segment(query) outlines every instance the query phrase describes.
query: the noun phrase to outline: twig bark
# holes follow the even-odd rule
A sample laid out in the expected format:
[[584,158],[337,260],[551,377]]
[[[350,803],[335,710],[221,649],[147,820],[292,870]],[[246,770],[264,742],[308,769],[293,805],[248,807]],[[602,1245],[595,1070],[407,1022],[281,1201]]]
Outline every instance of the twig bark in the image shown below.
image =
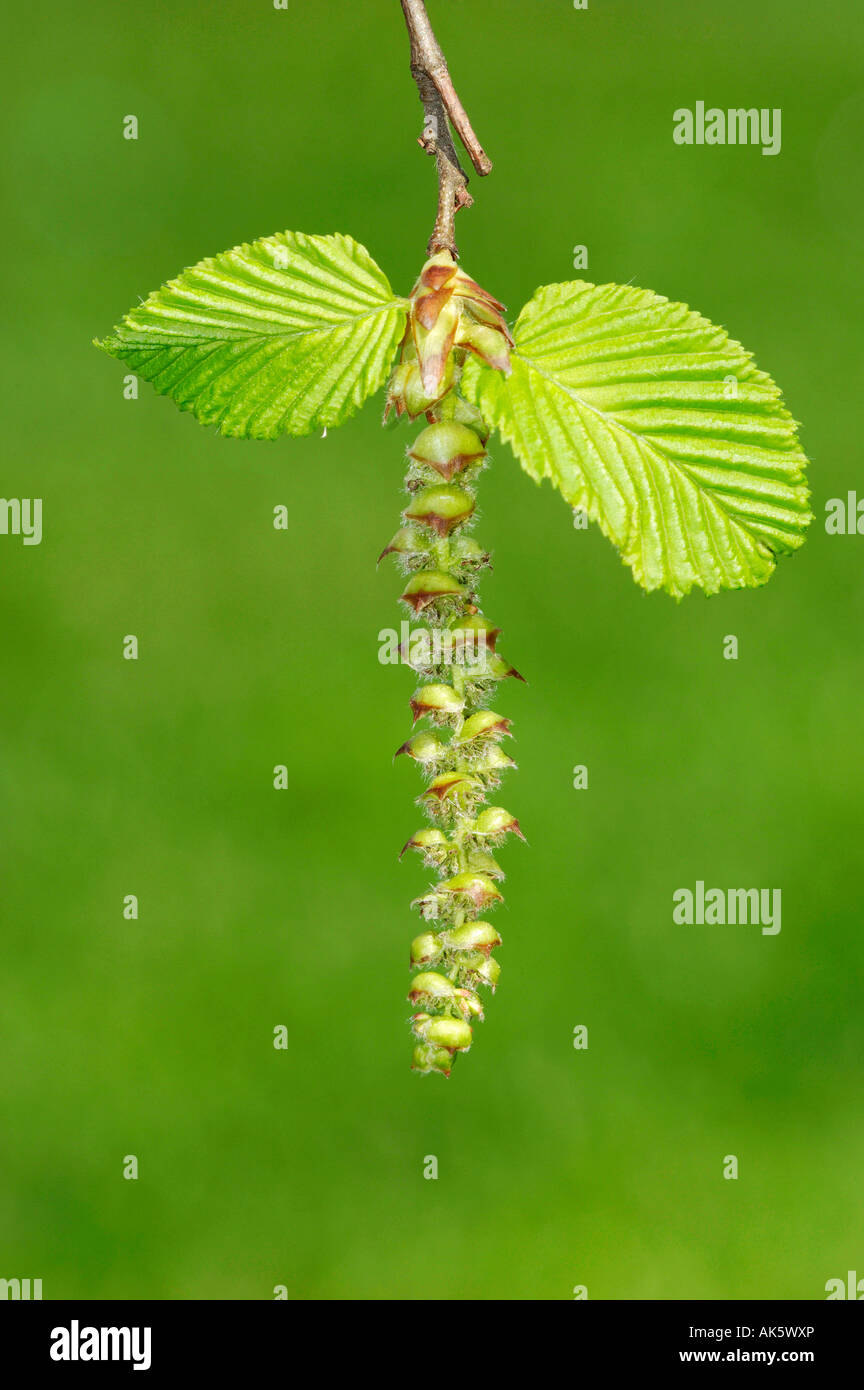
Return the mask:
[[452,123],[477,173],[483,177],[491,171],[492,164],[479,142],[451,80],[446,61],[431,26],[423,0],[400,0],[410,38],[411,68],[424,110],[424,128],[418,142],[425,151],[436,158],[438,178],[438,209],[434,228],[428,244],[429,256],[445,249],[458,258],[455,237],[455,214],[460,207],[471,206],[473,199],[467,190],[468,177],[457,156],[450,128]]

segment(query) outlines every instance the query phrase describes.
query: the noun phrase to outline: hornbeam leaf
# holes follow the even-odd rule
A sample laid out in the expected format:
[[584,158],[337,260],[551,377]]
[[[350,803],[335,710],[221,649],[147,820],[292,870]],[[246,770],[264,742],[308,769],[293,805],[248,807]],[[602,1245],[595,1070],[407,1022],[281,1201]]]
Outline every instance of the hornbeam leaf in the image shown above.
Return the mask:
[[405,327],[407,303],[393,294],[387,279],[365,249],[347,235],[313,236],[286,231],[199,262],[133,308],[111,335],[97,344],[205,424],[218,426],[224,436],[274,438],[282,434],[301,435],[343,422],[383,384]]
[[736,341],[687,307],[638,288],[574,282],[544,286],[525,307],[516,323],[512,371],[508,378],[472,357],[465,365],[461,389],[512,447],[525,470],[538,482],[548,477],[573,507],[584,509],[619,550],[638,582],[649,590],[663,588],[677,598],[699,585],[708,593],[762,584],[772,575],[776,556],[801,546],[811,517],[804,475],[806,460],[777,387]]

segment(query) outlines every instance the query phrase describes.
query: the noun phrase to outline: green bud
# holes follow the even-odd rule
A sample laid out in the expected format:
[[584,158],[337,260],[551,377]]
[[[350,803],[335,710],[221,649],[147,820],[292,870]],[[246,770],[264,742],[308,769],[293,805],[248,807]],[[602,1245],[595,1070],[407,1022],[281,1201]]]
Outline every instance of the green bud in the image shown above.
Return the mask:
[[423,764],[434,764],[447,756],[448,746],[440,740],[436,733],[428,732],[421,732],[405,742],[396,752],[395,757],[405,754]]
[[447,802],[454,802],[464,808],[468,808],[483,796],[485,789],[481,780],[472,776],[456,772],[437,775],[417,800],[442,809]]
[[451,542],[451,556],[454,563],[459,565],[466,571],[473,572],[491,565],[490,555],[474,540],[469,536],[457,534]]
[[[444,901],[440,893],[436,892],[434,888],[430,888],[427,893],[412,900],[410,904],[412,909],[416,909],[424,920],[437,921],[443,914]],[[442,866],[436,866],[443,872]],[[452,864],[447,867],[452,869]]]
[[487,677],[496,680],[500,680],[511,677],[525,683],[525,679],[506,659],[494,653],[486,662],[485,673]]
[[[483,442],[475,430],[454,421],[442,421],[429,426],[421,432],[409,450],[409,457],[417,463],[435,470],[448,482],[457,474],[466,468],[483,460],[486,454]],[[460,399],[454,395],[454,401]]]
[[440,1001],[449,1001],[456,997],[458,990],[457,986],[445,976],[435,972],[425,972],[415,977],[408,998],[413,1003],[428,1006],[440,1006]]
[[472,1040],[472,1029],[464,1020],[443,1016],[431,1017],[427,1014],[417,1014],[413,1021],[413,1030],[416,1036],[430,1045],[456,1051],[466,1051],[470,1048]]
[[486,874],[490,877],[502,881],[506,876],[501,867],[491,854],[483,850],[475,849],[470,852],[468,863],[471,870]]
[[453,392],[445,398],[440,407],[440,413],[442,421],[451,421],[468,426],[478,437],[484,445],[488,442],[491,431],[479,410],[457,393]]
[[384,416],[385,422],[389,421],[390,412],[394,409],[397,420],[405,411],[404,392],[410,364],[402,361],[392,371],[388,384],[387,397]]
[[508,832],[515,833],[520,839],[525,840],[517,819],[503,807],[493,806],[484,809],[477,817],[472,828],[472,833],[488,837],[495,843],[502,841]]
[[441,883],[439,887],[440,892],[469,899],[475,909],[480,910],[495,902],[503,900],[503,896],[491,878],[484,874],[467,871],[459,874]]
[[480,952],[487,956],[490,951],[501,944],[501,937],[495,928],[488,922],[479,919],[459,927],[446,930],[434,938],[439,946],[455,952]]
[[423,488],[412,500],[404,515],[408,519],[422,522],[440,536],[445,536],[468,519],[474,511],[475,503],[470,494],[461,489],[450,486]]
[[459,987],[446,977],[436,972],[424,972],[415,977],[408,998],[412,1003],[435,1008],[449,1007],[454,1008],[464,1017],[474,1017],[482,1020],[483,1014],[481,1002],[473,991]]
[[438,1072],[449,1078],[452,1069],[453,1057],[450,1051],[425,1044],[418,1044],[414,1050],[412,1062],[412,1069],[422,1073]]
[[415,937],[411,945],[410,961],[412,968],[425,965],[434,964],[441,956],[443,947],[440,937],[432,932],[425,932]]
[[502,772],[516,767],[518,765],[495,743],[482,745],[482,750],[476,757],[472,758],[472,772],[498,779]]
[[496,740],[509,735],[511,721],[490,710],[478,710],[465,721],[458,736],[458,741],[464,743],[479,738]]
[[397,531],[391,541],[382,551],[378,558],[378,564],[387,555],[393,553],[405,556],[428,554],[429,548],[429,539],[417,528],[405,527]]
[[449,841],[441,829],[434,828],[423,828],[415,833],[404,845],[399,857],[402,858],[407,849],[412,848],[423,854],[425,863],[437,866],[443,863],[452,848]]
[[399,651],[401,662],[415,672],[424,675],[429,679],[438,674],[439,669],[447,654],[446,649],[435,628],[419,627],[411,631],[407,639],[400,644]]
[[[422,918],[435,921],[442,917],[445,921],[453,917],[458,907],[458,901],[457,896],[446,891],[446,885],[432,886],[429,891],[410,902],[412,908],[418,910]],[[499,870],[499,877],[503,877]]]
[[411,699],[410,704],[415,721],[427,715],[447,717],[457,714],[464,708],[464,700],[453,687],[442,684],[430,684],[420,688]]
[[486,956],[479,952],[474,956],[467,954],[459,962],[463,977],[473,985],[480,985],[488,987],[494,992],[500,979],[500,966],[492,955]]
[[463,988],[460,992],[459,1008],[464,1018],[469,1018],[484,1022],[485,1016],[481,1000],[473,990]]
[[478,653],[485,647],[489,652],[494,651],[496,641],[501,629],[496,627],[479,612],[465,616],[459,615],[451,621],[449,628],[455,648],[468,647],[471,652]]
[[415,613],[419,613],[427,606],[442,598],[464,597],[466,592],[464,586],[452,575],[438,570],[425,570],[412,575],[401,597],[402,601],[409,605]]
[[453,387],[455,367],[452,354],[444,365],[443,373],[435,391],[429,393],[424,386],[419,363],[414,356],[398,364],[391,377],[388,392],[387,410],[394,407],[397,417],[407,413],[410,418],[414,419],[432,409],[437,403]]
[[410,906],[419,911],[421,917],[425,920],[436,920],[441,916],[444,902],[443,895],[433,889],[426,893],[412,900]]

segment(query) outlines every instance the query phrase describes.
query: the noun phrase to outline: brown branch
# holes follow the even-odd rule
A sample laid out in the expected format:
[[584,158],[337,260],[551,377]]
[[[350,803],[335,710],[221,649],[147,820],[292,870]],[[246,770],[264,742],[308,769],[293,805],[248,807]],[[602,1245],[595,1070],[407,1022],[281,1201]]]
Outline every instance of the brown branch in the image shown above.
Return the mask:
[[424,128],[418,142],[427,153],[435,157],[438,175],[438,207],[435,225],[428,244],[429,256],[445,249],[458,258],[455,240],[455,214],[460,207],[471,206],[473,199],[467,190],[468,178],[458,159],[450,128],[452,123],[477,173],[483,177],[491,171],[492,164],[479,142],[453,85],[443,53],[433,32],[423,0],[401,0],[411,45],[411,69],[424,109]]

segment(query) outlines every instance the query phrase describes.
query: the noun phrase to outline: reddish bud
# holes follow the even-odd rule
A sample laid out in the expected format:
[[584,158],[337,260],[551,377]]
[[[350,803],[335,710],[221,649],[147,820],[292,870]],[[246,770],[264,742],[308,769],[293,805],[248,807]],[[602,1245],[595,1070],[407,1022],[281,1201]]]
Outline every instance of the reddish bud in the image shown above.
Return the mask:
[[471,351],[491,367],[506,373],[510,373],[510,363],[509,344],[506,336],[501,330],[484,324],[473,323],[463,318],[456,337],[457,345]]
[[413,334],[423,391],[430,397],[437,399],[444,393],[448,367],[452,368],[452,351],[460,325],[459,305],[452,301],[440,309],[434,327],[427,331],[416,319],[412,319]]
[[505,313],[506,306],[496,299],[463,271],[457,266],[453,282],[456,293],[462,298],[478,304],[485,305],[493,309],[500,314]]
[[421,288],[435,290],[451,281],[459,269],[449,252],[439,252],[427,261],[421,273],[418,283],[415,287],[415,295],[420,292]]
[[440,311],[446,306],[453,294],[453,288],[443,283],[439,288],[433,289],[426,293],[422,293],[415,300],[414,311],[418,320],[426,329],[431,331],[436,325]]

